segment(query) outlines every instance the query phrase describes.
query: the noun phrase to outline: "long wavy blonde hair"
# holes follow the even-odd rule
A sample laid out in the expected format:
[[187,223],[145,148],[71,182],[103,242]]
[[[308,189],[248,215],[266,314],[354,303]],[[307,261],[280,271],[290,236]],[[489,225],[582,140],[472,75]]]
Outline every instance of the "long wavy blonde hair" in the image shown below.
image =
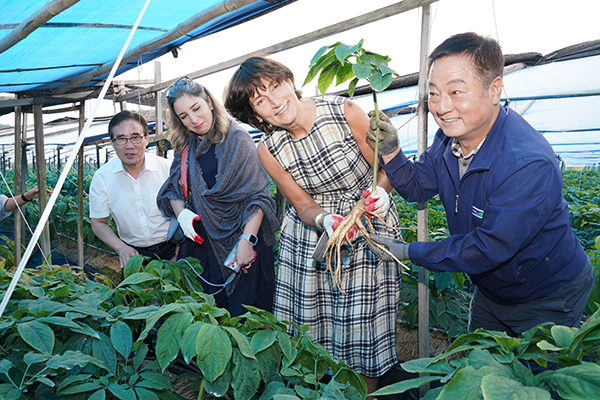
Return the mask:
[[162,101],[164,113],[164,118],[167,122],[169,126],[168,132],[172,146],[175,150],[180,151],[188,144],[189,138],[192,133],[184,125],[175,111],[173,105],[176,100],[186,95],[193,97],[199,97],[213,104],[213,125],[207,136],[209,143],[215,144],[222,143],[227,136],[232,118],[222,104],[202,85],[193,81],[187,77],[183,77],[165,91],[162,97]]

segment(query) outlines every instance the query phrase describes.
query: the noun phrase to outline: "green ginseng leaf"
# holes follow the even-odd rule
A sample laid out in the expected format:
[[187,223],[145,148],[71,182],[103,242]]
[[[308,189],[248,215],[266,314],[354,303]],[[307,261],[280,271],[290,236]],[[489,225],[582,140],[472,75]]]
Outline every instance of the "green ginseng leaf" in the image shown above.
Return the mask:
[[349,56],[358,51],[362,46],[362,38],[361,41],[357,44],[353,46],[349,46],[344,44],[340,44],[336,47],[335,52],[337,59],[341,62],[339,63],[344,63]]
[[340,85],[341,83],[345,82],[350,79],[354,78],[354,74],[352,70],[352,64],[346,62],[340,67],[339,68],[336,75],[336,86]]
[[324,96],[327,90],[333,81],[337,74],[338,69],[342,65],[336,59],[334,63],[329,64],[328,66],[324,68],[320,74],[318,81],[318,89],[322,96]]
[[383,91],[388,88],[391,83],[392,83],[393,75],[389,74],[382,76],[382,73],[379,71],[374,71],[370,78],[370,85],[374,91]]
[[352,70],[354,74],[359,80],[361,79],[365,79],[370,76],[374,69],[372,65],[368,63],[358,62],[357,63],[352,65]]
[[311,67],[303,84],[303,86],[311,81],[318,75],[320,71],[326,68],[333,63],[339,63],[335,56],[335,50],[334,45],[330,51],[318,58],[316,62]]
[[357,84],[359,80],[360,79],[355,77],[350,83],[349,85],[348,92],[349,97],[353,97],[354,95],[355,89]]

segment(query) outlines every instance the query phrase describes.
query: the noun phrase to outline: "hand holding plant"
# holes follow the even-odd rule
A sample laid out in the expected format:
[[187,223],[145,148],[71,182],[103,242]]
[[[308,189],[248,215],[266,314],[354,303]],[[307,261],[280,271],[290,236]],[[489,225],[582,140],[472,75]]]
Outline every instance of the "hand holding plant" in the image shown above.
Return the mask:
[[[387,117],[381,121],[377,101],[377,96],[376,92],[385,90],[392,82],[393,77],[399,75],[387,65],[391,59],[387,56],[380,55],[366,50],[362,47],[364,39],[361,39],[357,45],[349,46],[338,42],[330,46],[325,46],[318,50],[311,61],[311,67],[303,85],[307,84],[319,74],[318,83],[319,91],[323,96],[335,78],[338,85],[351,79],[348,90],[349,96],[353,96],[356,85],[360,79],[367,79],[373,92],[375,123],[371,128],[375,132],[368,137],[374,142],[374,174],[371,189],[371,193],[377,192],[378,156],[380,145],[383,146],[382,154],[388,154],[398,148],[397,133]],[[362,215],[375,216],[383,220],[380,216],[373,212],[365,209],[365,198],[359,200],[353,209],[344,219],[329,238],[325,252],[325,258],[328,271],[332,274],[333,281],[341,290],[341,250],[344,240],[349,240],[348,234],[357,228],[362,232],[367,244],[371,244],[369,233],[374,231],[368,217],[365,221],[369,231],[361,221]],[[376,243],[371,243],[392,257],[399,264],[404,265],[384,247]],[[381,123],[385,129],[382,142],[380,143]],[[397,142],[394,148],[394,135]]]

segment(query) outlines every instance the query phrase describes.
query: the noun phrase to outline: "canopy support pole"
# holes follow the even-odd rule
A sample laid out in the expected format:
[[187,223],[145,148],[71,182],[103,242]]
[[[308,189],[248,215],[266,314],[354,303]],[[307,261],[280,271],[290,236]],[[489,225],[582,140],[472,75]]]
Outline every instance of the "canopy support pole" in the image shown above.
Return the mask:
[[[33,105],[35,141],[35,153],[37,161],[36,165],[38,186],[39,190],[39,207],[40,215],[48,203],[45,164],[44,142],[43,125],[42,105]],[[41,243],[42,255],[48,264],[51,265],[51,250],[49,229],[48,225],[45,225],[42,236]]]
[[[420,157],[427,147],[428,120],[427,93],[427,57],[429,52],[430,32],[430,5],[422,6],[422,19],[420,53],[419,88],[419,98],[417,110],[418,120],[418,155]],[[430,356],[429,314],[429,273],[424,267],[419,267],[418,276],[418,304],[419,312],[418,316],[419,324],[419,358],[425,358]],[[417,214],[418,218],[417,233],[419,241],[428,241],[428,212],[427,203],[419,203],[417,206]],[[429,384],[420,387],[420,397],[423,397],[429,388]]]
[[[14,168],[14,192],[15,196],[21,193],[21,176],[20,174],[21,170],[20,166],[21,162],[21,130],[22,118],[21,107],[17,106],[14,111],[15,117],[15,134],[14,138],[15,142]],[[15,265],[19,264],[21,260],[21,244],[22,240],[21,233],[22,231],[21,214],[15,214],[14,223],[14,261]]]
[[[78,196],[78,217],[77,224],[78,254],[78,264],[80,272],[84,272],[85,263],[84,256],[84,247],[83,228],[84,224],[83,217],[83,187],[82,183],[84,180],[83,152],[84,146],[81,146],[79,150],[78,163],[78,188],[77,192]],[[85,122],[85,101],[81,101],[79,107],[79,135],[82,135]]]
[[[155,126],[154,139],[156,143],[156,154],[162,157],[166,157],[166,152],[162,151],[162,149],[159,145],[159,141],[162,141],[163,137],[162,105],[161,98],[161,94],[158,90],[155,94]],[[162,80],[162,75],[161,62],[155,60],[154,64],[155,84],[160,84]]]

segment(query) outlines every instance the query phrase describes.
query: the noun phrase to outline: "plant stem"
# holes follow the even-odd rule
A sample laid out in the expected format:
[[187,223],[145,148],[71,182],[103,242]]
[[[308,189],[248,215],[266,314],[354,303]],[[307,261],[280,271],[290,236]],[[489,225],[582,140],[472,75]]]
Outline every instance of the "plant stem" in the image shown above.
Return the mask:
[[[378,168],[378,152],[380,136],[380,130],[377,124],[376,132],[376,136],[374,152],[374,161],[373,165],[374,171],[373,183],[372,184],[371,193],[375,192],[377,184]],[[374,90],[372,91],[375,110],[376,121],[379,122],[379,112],[376,91]]]
[[201,381],[201,387],[200,385],[198,396],[198,400],[202,400],[202,399],[204,395],[204,391],[205,381],[203,377]]

